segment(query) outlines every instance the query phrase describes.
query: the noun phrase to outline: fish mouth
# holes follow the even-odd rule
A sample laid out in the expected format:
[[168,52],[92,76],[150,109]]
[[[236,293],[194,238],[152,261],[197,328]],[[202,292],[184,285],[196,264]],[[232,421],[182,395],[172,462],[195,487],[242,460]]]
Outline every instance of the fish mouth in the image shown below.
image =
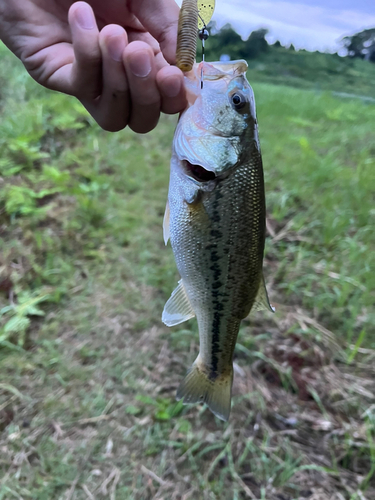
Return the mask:
[[201,165],[193,164],[186,160],[183,160],[183,165],[184,169],[188,176],[201,183],[212,181],[216,179],[216,176],[214,172],[207,170],[203,167]]

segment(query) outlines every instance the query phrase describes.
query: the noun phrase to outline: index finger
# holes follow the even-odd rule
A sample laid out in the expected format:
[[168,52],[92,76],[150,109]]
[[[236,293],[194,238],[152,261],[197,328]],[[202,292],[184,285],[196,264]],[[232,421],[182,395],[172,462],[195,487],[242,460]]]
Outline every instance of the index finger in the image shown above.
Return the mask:
[[158,42],[165,58],[170,64],[176,63],[176,52],[179,8],[174,0],[130,0],[132,10],[142,24]]

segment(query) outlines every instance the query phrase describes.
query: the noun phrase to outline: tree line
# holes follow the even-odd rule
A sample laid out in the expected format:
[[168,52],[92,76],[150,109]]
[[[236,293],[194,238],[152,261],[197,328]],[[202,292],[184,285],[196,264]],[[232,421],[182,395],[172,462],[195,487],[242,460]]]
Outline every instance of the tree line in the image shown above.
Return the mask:
[[[215,23],[211,23],[208,27],[211,35],[208,42],[209,46],[210,56],[218,60],[223,54],[227,54],[231,59],[255,59],[261,57],[261,55],[273,49],[277,49],[283,46],[278,40],[273,44],[269,44],[266,39],[269,30],[263,28],[253,31],[245,41],[241,37],[233,28],[229,23],[218,30]],[[347,52],[347,57],[352,58],[360,58],[375,63],[375,28],[370,28],[353,35],[343,37],[341,41],[343,46]],[[289,45],[288,50],[295,50],[293,45]]]

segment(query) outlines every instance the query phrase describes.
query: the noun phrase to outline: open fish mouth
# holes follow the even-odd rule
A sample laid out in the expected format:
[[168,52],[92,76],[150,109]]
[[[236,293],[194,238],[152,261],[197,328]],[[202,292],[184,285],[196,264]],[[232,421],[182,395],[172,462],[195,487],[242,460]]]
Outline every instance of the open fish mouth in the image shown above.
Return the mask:
[[200,165],[191,163],[187,160],[183,160],[183,167],[187,175],[197,181],[201,183],[206,182],[213,181],[217,178],[214,172],[206,169]]

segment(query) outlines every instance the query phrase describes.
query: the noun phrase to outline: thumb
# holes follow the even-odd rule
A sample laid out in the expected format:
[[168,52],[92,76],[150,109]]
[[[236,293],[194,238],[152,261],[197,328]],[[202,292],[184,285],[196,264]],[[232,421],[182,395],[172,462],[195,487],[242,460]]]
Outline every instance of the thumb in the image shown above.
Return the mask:
[[178,24],[179,8],[174,0],[131,0],[131,9],[143,25],[158,42],[164,57],[171,64],[175,63],[176,59],[176,49]]

